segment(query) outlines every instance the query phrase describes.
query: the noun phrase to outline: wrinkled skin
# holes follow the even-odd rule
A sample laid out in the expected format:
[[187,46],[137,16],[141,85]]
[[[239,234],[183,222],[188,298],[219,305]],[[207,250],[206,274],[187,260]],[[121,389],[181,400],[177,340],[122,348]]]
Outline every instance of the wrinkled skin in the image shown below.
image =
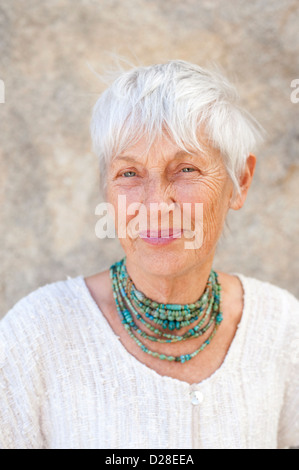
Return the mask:
[[[178,208],[182,208],[182,204],[188,202],[193,209],[196,202],[203,202],[203,243],[199,248],[186,249],[184,244],[187,240],[182,236],[166,246],[153,246],[148,244],[139,237],[135,238],[119,238],[127,258],[127,269],[137,288],[154,300],[166,303],[188,303],[196,301],[203,291],[211,268],[216,247],[229,208],[237,210],[242,207],[253,175],[255,164],[255,156],[249,155],[243,181],[241,196],[232,199],[233,185],[225,168],[220,152],[212,148],[203,136],[200,141],[204,152],[199,151],[190,155],[179,148],[168,139],[164,138],[152,146],[149,152],[145,154],[146,144],[144,139],[118,156],[129,159],[115,159],[108,170],[107,199],[115,208],[117,230],[117,220],[118,212],[117,203],[119,195],[125,195],[127,207],[134,202],[143,203],[149,212],[151,203],[175,203]],[[126,225],[136,216],[126,215]],[[192,211],[192,223],[195,227],[195,210]],[[159,218],[159,228],[161,223]]]

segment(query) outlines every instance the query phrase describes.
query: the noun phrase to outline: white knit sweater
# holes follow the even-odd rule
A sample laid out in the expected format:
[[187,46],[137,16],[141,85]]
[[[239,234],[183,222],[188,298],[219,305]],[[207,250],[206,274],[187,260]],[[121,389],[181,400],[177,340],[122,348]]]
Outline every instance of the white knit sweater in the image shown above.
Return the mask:
[[190,385],[186,382],[159,374],[140,362],[124,348],[90,294],[82,275],[42,286],[19,300],[0,322],[0,448],[37,448],[172,449],[228,449],[283,448],[299,445],[299,302],[291,293],[274,285],[237,273],[232,273],[239,277],[244,287],[244,311],[235,337],[223,363],[213,375],[198,384]]

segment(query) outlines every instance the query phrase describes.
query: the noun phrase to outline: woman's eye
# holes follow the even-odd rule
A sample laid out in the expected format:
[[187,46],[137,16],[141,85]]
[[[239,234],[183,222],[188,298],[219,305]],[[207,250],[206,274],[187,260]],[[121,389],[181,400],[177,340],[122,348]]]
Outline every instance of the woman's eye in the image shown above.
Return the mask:
[[127,174],[133,174],[131,173],[136,174],[134,171],[125,171],[127,172],[123,172],[122,175],[126,177]]
[[[186,167],[181,170],[186,173],[195,171],[195,169],[190,167]],[[186,171],[183,170],[188,170]]]

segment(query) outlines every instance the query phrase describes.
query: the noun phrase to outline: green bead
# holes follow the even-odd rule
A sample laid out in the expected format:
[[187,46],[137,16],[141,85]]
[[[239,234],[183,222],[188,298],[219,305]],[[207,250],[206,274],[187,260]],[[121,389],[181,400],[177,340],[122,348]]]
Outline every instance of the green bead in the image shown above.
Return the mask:
[[[197,302],[185,305],[173,304],[160,304],[146,297],[144,294],[137,290],[128,275],[125,263],[126,257],[125,257],[110,267],[110,275],[112,283],[113,293],[117,310],[125,329],[138,345],[144,352],[162,360],[174,361],[185,363],[193,358],[209,344],[216,333],[217,328],[222,320],[222,314],[220,310],[220,298],[221,287],[218,282],[217,273],[212,270],[209,277],[204,293]],[[148,349],[136,335],[137,334],[141,337],[153,342],[169,343],[186,340],[191,337],[196,338],[203,334],[214,324],[214,328],[208,339],[197,349],[191,353],[179,356],[167,356]],[[174,335],[166,331],[178,330],[193,323],[198,322],[182,335]],[[142,323],[146,328],[157,336],[152,336],[142,329],[135,323],[135,319]],[[149,323],[146,319],[147,317],[162,330]]]

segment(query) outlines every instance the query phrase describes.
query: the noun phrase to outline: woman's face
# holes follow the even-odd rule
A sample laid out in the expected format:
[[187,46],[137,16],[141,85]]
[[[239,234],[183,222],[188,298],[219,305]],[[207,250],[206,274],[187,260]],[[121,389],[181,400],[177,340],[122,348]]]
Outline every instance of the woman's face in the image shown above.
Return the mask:
[[[211,147],[203,136],[200,143],[204,151],[195,151],[190,155],[165,138],[155,142],[146,154],[146,143],[143,139],[116,157],[110,165],[107,175],[107,202],[113,205],[115,212],[115,225],[118,236],[123,228],[119,222],[119,216],[123,220],[127,230],[125,238],[119,238],[128,260],[141,266],[144,270],[153,274],[170,275],[213,260],[217,242],[220,236],[233,191],[233,184],[227,173],[220,152]],[[162,243],[146,239],[146,235],[160,236],[154,231],[166,228],[175,229],[180,228],[184,230]],[[190,231],[183,229],[188,227],[195,231],[195,237],[190,238]],[[137,203],[135,209],[129,213],[128,208],[133,203]],[[122,201],[123,207],[119,207],[120,196],[124,197]],[[167,212],[167,207],[175,209]],[[152,230],[151,234],[147,234],[146,230]],[[145,232],[139,236],[139,231]]]

